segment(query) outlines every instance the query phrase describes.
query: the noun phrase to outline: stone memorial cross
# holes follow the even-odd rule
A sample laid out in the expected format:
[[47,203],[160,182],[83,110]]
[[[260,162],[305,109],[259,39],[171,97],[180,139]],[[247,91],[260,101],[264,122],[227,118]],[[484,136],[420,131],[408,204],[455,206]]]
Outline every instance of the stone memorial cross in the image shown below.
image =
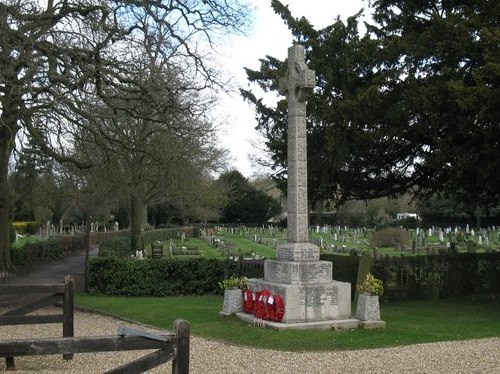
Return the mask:
[[306,103],[307,94],[315,85],[315,71],[307,68],[305,61],[305,51],[302,45],[296,44],[288,49],[288,70],[285,78],[280,80],[279,92],[287,97],[288,103],[288,119],[287,136],[288,152],[287,156],[288,164],[287,193],[288,229],[288,243],[303,243],[308,241],[308,213],[307,190],[307,153],[306,130]]

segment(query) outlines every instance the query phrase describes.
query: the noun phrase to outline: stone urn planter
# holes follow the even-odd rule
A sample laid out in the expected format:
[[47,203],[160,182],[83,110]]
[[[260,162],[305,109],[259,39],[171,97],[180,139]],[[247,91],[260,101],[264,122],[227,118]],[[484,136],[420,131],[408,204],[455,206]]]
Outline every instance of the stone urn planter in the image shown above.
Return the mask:
[[381,321],[380,311],[379,296],[383,294],[383,285],[382,281],[376,278],[370,273],[368,273],[364,281],[356,287],[359,293],[356,308],[356,318],[360,321],[360,325],[365,328],[372,328],[385,327],[385,322]]
[[226,315],[230,315],[244,311],[243,310],[243,299],[242,290],[239,288],[229,288],[224,291],[223,309],[221,314]]
[[380,312],[379,297],[377,296],[365,294],[359,294],[357,302],[356,311],[356,318],[362,321],[380,321],[381,319]]

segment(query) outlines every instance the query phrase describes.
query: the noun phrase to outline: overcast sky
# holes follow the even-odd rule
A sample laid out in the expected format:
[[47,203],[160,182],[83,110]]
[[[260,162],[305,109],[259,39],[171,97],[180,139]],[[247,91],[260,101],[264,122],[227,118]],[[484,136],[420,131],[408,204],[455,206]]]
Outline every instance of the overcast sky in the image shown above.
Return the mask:
[[[281,18],[274,13],[270,6],[270,0],[248,0],[255,9],[252,30],[244,37],[233,37],[226,47],[221,50],[223,69],[235,77],[238,87],[248,87],[244,67],[259,70],[259,59],[269,55],[281,59],[286,58],[288,48],[292,43],[292,37]],[[255,128],[256,124],[254,110],[248,103],[244,102],[237,93],[229,97],[224,97],[219,113],[220,117],[227,117],[227,124],[223,129],[221,136],[222,145],[231,151],[231,167],[238,170],[247,177],[263,171],[252,165],[249,156],[257,152],[255,145],[259,137]],[[282,0],[283,4],[288,4],[293,16],[299,18],[304,16],[317,28],[322,28],[333,23],[339,14],[343,21],[348,17],[356,13],[362,8],[368,9],[367,1],[359,0]],[[277,100],[278,96],[272,95],[266,99],[273,101]]]

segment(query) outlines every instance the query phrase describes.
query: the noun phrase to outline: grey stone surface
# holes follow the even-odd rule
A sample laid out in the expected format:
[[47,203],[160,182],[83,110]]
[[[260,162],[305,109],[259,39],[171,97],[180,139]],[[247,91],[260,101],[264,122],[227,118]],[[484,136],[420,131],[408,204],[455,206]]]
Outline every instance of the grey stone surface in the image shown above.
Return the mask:
[[[320,321],[310,322],[284,323],[269,321],[260,321],[260,325],[278,330],[287,330],[292,329],[303,330],[307,329],[324,330],[345,330],[359,328],[361,321],[354,318],[349,318],[347,319],[340,319]],[[255,318],[252,314],[236,313],[237,317],[243,321],[252,324],[255,322]]]
[[319,261],[320,253],[319,247],[313,244],[309,243],[284,243],[277,246],[276,256],[277,260],[288,261]]
[[287,157],[288,161],[287,200],[288,224],[288,242],[308,242],[307,176],[306,112],[306,100],[308,92],[315,86],[315,72],[307,68],[305,61],[305,52],[303,46],[296,44],[288,49],[288,68],[286,77],[280,81],[280,93],[286,95],[288,100],[288,125],[287,129],[288,143],[288,150]]
[[350,289],[350,283],[332,281],[323,283],[305,284],[285,284],[259,279],[249,279],[248,286],[254,292],[264,289],[268,289],[273,294],[279,294],[283,297],[285,304],[285,314],[281,323],[289,323],[312,322],[342,319],[349,319],[351,314]]
[[240,312],[243,310],[243,302],[242,293],[241,289],[227,289],[224,293],[223,308],[222,313],[228,315]]
[[277,260],[265,260],[264,279],[250,279],[247,286],[254,292],[267,288],[272,294],[278,294],[283,297],[285,309],[282,324],[308,324],[327,326],[332,326],[331,321],[350,318],[351,311],[350,284],[332,280],[332,263],[319,260],[320,248],[308,242],[309,223],[308,218],[307,183],[306,97],[308,93],[315,84],[315,73],[306,67],[304,47],[295,43],[288,51],[288,69],[286,77],[280,81],[280,93],[285,94],[288,100],[288,124],[287,133],[288,139],[287,222],[287,243],[277,246]]
[[327,261],[299,262],[272,260],[267,260],[264,264],[264,279],[270,281],[280,283],[291,284],[330,283],[332,279],[332,263]]
[[362,294],[359,294],[356,309],[356,317],[362,321],[378,321],[381,319],[380,314],[379,300],[378,296],[374,296]]

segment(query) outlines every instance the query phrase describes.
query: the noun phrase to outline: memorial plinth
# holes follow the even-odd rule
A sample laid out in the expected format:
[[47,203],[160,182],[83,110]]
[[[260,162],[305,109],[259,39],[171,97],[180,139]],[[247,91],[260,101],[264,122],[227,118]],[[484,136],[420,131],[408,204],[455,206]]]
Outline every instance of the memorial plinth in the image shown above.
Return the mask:
[[307,164],[306,119],[306,105],[307,91],[315,86],[315,72],[306,67],[304,47],[295,43],[288,51],[288,68],[287,75],[280,83],[280,93],[285,94],[288,100],[288,122],[287,133],[288,155],[287,206],[287,243],[278,245],[276,260],[265,260],[263,279],[249,279],[248,287],[254,292],[267,288],[272,294],[278,294],[283,297],[285,308],[282,324],[301,324],[302,328],[308,328],[304,323],[315,322],[314,326],[318,326],[317,322],[330,321],[335,325],[334,321],[348,319],[349,327],[356,323],[351,318],[351,284],[332,280],[332,263],[319,260],[320,248],[308,242]]

